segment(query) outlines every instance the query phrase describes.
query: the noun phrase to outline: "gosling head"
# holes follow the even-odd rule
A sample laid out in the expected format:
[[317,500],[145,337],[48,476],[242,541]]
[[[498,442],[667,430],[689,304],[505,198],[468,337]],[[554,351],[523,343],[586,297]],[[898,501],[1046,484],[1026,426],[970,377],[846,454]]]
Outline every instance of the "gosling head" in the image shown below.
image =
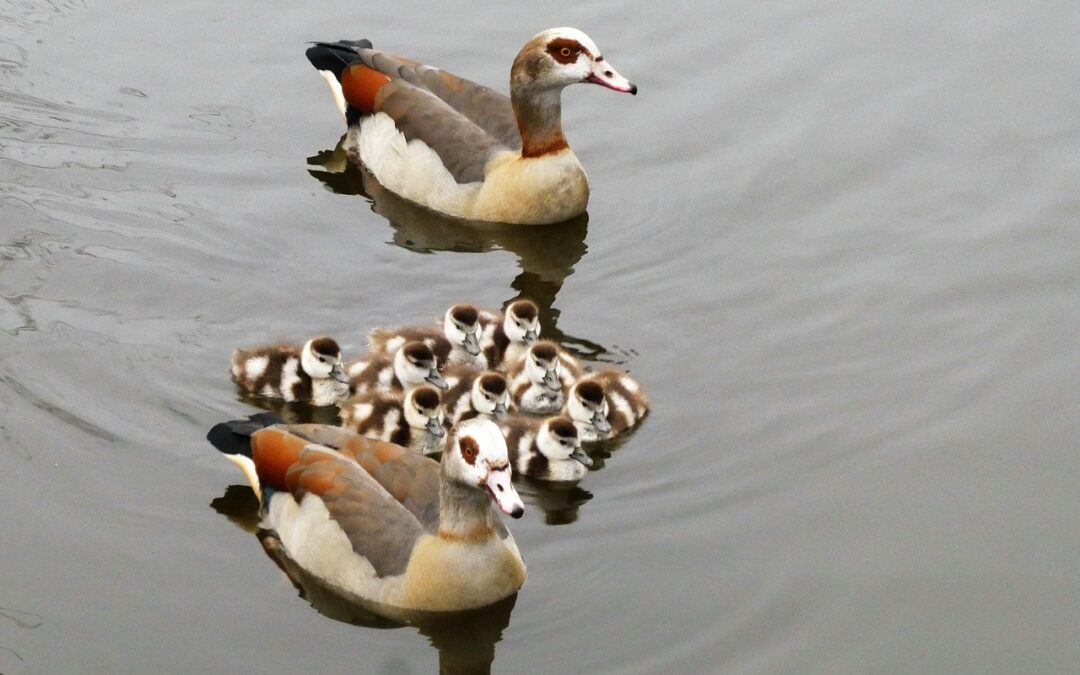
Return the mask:
[[307,341],[301,351],[301,365],[304,371],[314,379],[333,379],[342,383],[348,383],[349,381],[342,365],[341,351],[336,341],[331,338],[323,336]]
[[444,316],[443,325],[444,336],[449,340],[452,345],[459,345],[464,348],[469,355],[474,356],[479,355],[481,350],[479,336],[479,312],[475,306],[467,304],[458,304],[449,308]]
[[394,370],[398,379],[407,390],[427,382],[442,390],[448,389],[448,385],[438,372],[434,354],[430,347],[419,341],[405,343],[396,353],[394,359]]

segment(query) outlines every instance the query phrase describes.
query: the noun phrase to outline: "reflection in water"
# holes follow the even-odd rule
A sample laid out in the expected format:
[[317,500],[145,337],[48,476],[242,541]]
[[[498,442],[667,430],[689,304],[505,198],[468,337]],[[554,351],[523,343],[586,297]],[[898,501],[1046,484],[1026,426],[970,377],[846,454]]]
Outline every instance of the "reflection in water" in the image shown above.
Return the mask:
[[282,422],[290,424],[315,423],[336,426],[340,424],[339,410],[338,406],[316,406],[302,402],[286,402],[280,399],[262,396],[246,391],[237,385],[235,388],[236,400],[273,413],[281,418]]
[[246,486],[233,485],[228,487],[224,495],[211,501],[211,507],[248,531],[255,532],[268,555],[286,574],[304,598],[320,613],[335,620],[369,628],[388,629],[413,626],[438,650],[439,672],[446,674],[490,674],[495,652],[495,646],[501,639],[503,630],[509,625],[510,616],[517,598],[516,594],[490,606],[472,611],[447,613],[409,612],[394,611],[392,619],[375,613],[372,609],[339,594],[295,564],[285,552],[275,533],[256,527],[259,521],[258,502],[252,490]]
[[422,254],[437,251],[482,252],[492,250],[507,250],[516,254],[521,272],[509,283],[515,294],[505,301],[504,306],[521,297],[532,299],[541,308],[541,334],[588,360],[602,360],[608,349],[590,340],[564,334],[556,327],[560,312],[554,305],[556,297],[564,282],[587,252],[586,238],[588,218],[586,214],[560,224],[543,226],[512,226],[452,219],[422,208],[387,191],[368,172],[349,161],[342,147],[344,136],[334,149],[321,152],[308,159],[308,164],[317,167],[308,172],[337,194],[360,195],[370,200],[374,211],[386,218],[394,229],[393,244]]
[[515,476],[515,483],[520,495],[527,504],[537,506],[543,511],[545,525],[561,525],[573,523],[577,520],[579,507],[594,497],[592,493],[579,487],[577,483],[562,483],[537,480],[529,477]]

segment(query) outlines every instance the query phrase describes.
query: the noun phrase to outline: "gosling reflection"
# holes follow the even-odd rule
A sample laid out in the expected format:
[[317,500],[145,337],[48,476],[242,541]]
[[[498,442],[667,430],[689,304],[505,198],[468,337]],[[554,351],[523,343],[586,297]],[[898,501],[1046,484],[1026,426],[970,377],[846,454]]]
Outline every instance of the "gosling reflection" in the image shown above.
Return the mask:
[[560,224],[540,226],[515,226],[451,219],[418,206],[384,189],[370,173],[349,161],[340,141],[337,146],[308,158],[309,173],[337,194],[363,196],[372,202],[372,210],[387,219],[394,230],[392,244],[420,253],[439,251],[480,252],[492,250],[505,250],[516,254],[521,272],[509,284],[515,295],[507,299],[503,307],[520,298],[532,299],[540,307],[542,335],[561,343],[570,350],[589,360],[604,360],[609,350],[593,341],[563,333],[557,326],[560,311],[553,305],[564,282],[587,252],[586,237],[589,217],[585,214]]
[[490,673],[495,654],[495,648],[507,626],[517,598],[516,594],[487,607],[471,611],[447,613],[407,612],[396,611],[397,619],[390,619],[342,596],[294,563],[285,552],[273,531],[258,528],[258,501],[249,486],[232,485],[228,487],[224,495],[211,501],[211,507],[246,530],[256,533],[266,553],[288,577],[303,598],[317,611],[331,619],[367,628],[390,629],[412,626],[425,636],[438,653],[439,672],[467,675]]

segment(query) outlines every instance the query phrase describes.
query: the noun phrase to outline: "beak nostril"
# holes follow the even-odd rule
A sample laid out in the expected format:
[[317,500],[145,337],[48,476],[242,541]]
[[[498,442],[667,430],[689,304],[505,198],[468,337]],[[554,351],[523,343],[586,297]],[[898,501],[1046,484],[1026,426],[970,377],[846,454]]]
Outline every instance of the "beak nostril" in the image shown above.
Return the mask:
[[613,73],[611,70],[608,70],[604,71],[605,76],[610,77],[614,76],[613,75]]
[[502,492],[504,491],[504,487],[500,485],[499,484],[498,489],[501,493]]

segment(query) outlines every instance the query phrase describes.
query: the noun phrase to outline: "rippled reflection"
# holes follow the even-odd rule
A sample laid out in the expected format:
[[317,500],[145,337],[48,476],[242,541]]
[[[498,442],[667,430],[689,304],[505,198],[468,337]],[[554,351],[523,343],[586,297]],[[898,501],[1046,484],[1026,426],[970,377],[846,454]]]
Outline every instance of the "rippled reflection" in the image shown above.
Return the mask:
[[244,529],[257,534],[267,555],[284,571],[304,599],[321,614],[335,620],[374,629],[390,629],[412,626],[428,639],[438,653],[439,673],[482,674],[490,673],[495,654],[495,645],[500,641],[516,602],[517,594],[487,607],[466,612],[438,613],[393,611],[393,619],[376,613],[371,608],[343,597],[293,562],[286,553],[275,533],[259,528],[258,502],[252,490],[245,486],[231,485],[224,494],[211,502],[211,507]]
[[588,339],[563,333],[557,325],[560,312],[555,306],[556,297],[566,279],[589,250],[585,242],[588,223],[587,213],[557,225],[537,226],[512,226],[452,219],[418,206],[385,190],[371,174],[349,161],[342,147],[344,135],[334,149],[322,151],[308,159],[312,175],[338,194],[363,196],[371,202],[374,211],[387,219],[394,230],[392,243],[415,252],[454,251],[474,253],[492,250],[507,250],[517,255],[520,272],[509,284],[514,293],[506,299],[504,306],[521,297],[532,299],[541,308],[541,334],[560,343],[566,348],[589,360],[608,360],[609,349]]

